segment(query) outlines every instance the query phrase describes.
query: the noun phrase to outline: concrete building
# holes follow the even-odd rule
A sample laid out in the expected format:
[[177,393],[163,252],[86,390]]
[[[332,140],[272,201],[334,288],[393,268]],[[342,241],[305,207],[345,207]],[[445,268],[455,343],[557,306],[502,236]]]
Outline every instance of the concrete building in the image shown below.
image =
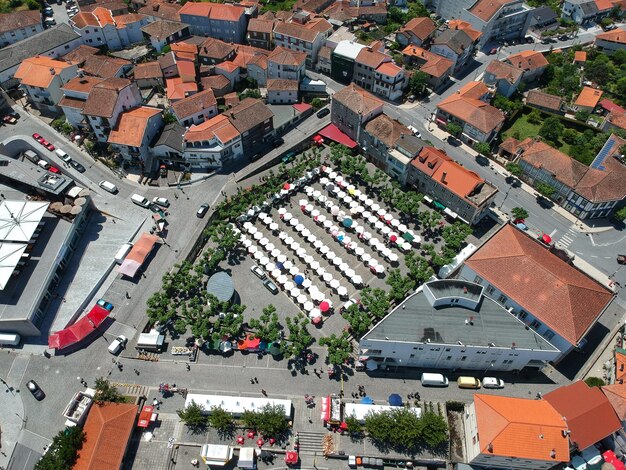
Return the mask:
[[403,59],[408,63],[414,63],[419,67],[419,71],[424,72],[428,77],[428,86],[435,91],[442,87],[449,82],[454,65],[452,61],[441,56],[433,53],[417,46],[409,45],[402,51]]
[[140,91],[136,84],[127,79],[119,78],[111,78],[96,84],[90,92],[83,108],[83,113],[97,141],[104,143],[108,141],[110,131],[117,125],[119,117],[122,112],[139,106],[142,102]]
[[43,31],[41,13],[37,10],[26,10],[24,11],[18,11],[10,13],[4,13],[0,14],[0,47],[4,47],[16,43]]
[[353,82],[365,90],[373,93],[376,80],[376,71],[383,63],[391,62],[392,58],[388,55],[375,50],[370,47],[365,47],[360,49],[354,61],[354,69]]
[[474,402],[465,405],[465,412],[463,416],[463,426],[465,430],[465,447],[467,451],[466,460],[472,467],[483,468],[513,468],[523,470],[547,470],[570,461],[570,452],[568,438],[568,423],[552,405],[544,400],[525,399],[481,394],[474,394]]
[[375,68],[373,93],[384,98],[392,101],[399,100],[402,96],[408,84],[408,80],[405,69],[398,66],[392,62],[386,62]]
[[564,115],[565,111],[564,100],[559,96],[546,93],[539,90],[530,90],[527,94],[525,100],[526,105],[540,110],[546,112],[555,114]]
[[522,80],[523,71],[509,64],[495,60],[494,59],[487,67],[483,76],[483,81],[487,86],[494,87],[498,93],[506,97],[511,97],[517,90]]
[[20,86],[26,93],[30,102],[39,110],[53,113],[61,111],[58,105],[63,96],[62,86],[76,76],[78,67],[66,62],[45,57],[33,57],[23,61],[15,73],[14,77],[20,82]]
[[223,113],[198,125],[191,126],[184,136],[184,161],[190,168],[209,169],[219,168],[226,165],[243,156],[242,135]]
[[280,47],[278,47],[267,56],[267,79],[281,79],[294,80],[298,82],[302,80],[305,75],[306,53],[302,52],[294,51]]
[[230,61],[234,59],[236,55],[236,50],[233,45],[217,39],[212,38],[208,38],[198,47],[198,57],[200,64],[207,65],[215,65],[226,61]]
[[481,82],[470,82],[455,93],[440,101],[437,106],[436,123],[440,126],[446,126],[451,122],[458,123],[462,128],[461,139],[470,144],[477,142],[491,142],[498,133],[505,121],[504,112],[490,105],[491,91]]
[[274,26],[274,22],[273,20],[258,18],[251,18],[248,23],[247,34],[247,41],[249,45],[266,50],[272,50],[274,45],[273,32]]
[[595,47],[604,52],[609,53],[619,50],[623,50],[626,49],[626,32],[621,28],[601,33],[596,36],[594,43]]
[[257,85],[260,87],[264,87],[267,81],[267,77],[268,63],[267,56],[263,55],[256,55],[248,62],[247,67],[247,73],[248,77],[256,81]]
[[181,22],[159,19],[148,24],[142,27],[141,30],[145,38],[147,38],[154,49],[160,53],[165,46],[179,41],[189,36],[189,27]]
[[539,79],[543,74],[548,65],[548,62],[541,52],[528,50],[520,52],[521,53],[511,55],[504,60],[504,62],[522,71],[523,71],[522,79],[525,83],[529,83]]
[[299,90],[299,84],[297,80],[283,79],[267,79],[267,103],[276,105],[281,104],[296,104],[299,100],[298,92]]
[[[488,296],[498,303],[539,338],[546,341],[560,352],[550,360],[556,363],[576,347],[582,348],[586,343],[585,337],[595,324],[598,318],[613,300],[614,293],[575,267],[562,260],[539,241],[509,223],[502,227],[466,260],[459,273],[459,278],[481,285]],[[520,340],[512,339],[516,350]]]
[[0,84],[5,89],[9,89],[15,87],[19,84],[18,80],[14,79],[14,75],[21,63],[26,59],[37,56],[43,56],[54,59],[71,52],[82,44],[82,39],[69,25],[62,23],[25,39],[15,44],[10,45],[0,49]]
[[154,108],[142,106],[121,113],[117,125],[110,131],[108,142],[125,160],[137,162],[147,162],[150,155],[150,146],[157,135],[163,126],[162,110]]
[[133,70],[133,78],[140,89],[144,88],[163,87],[164,83],[163,74],[159,62],[155,61],[136,64]]
[[360,142],[360,133],[364,124],[373,118],[383,113],[383,102],[373,95],[354,84],[350,84],[338,92],[333,95],[331,103],[331,121],[337,128],[355,142]]
[[165,163],[169,165],[177,165],[186,163],[183,156],[184,150],[184,135],[187,129],[176,122],[164,126],[152,148],[152,154],[154,158],[159,160],[160,163]]
[[193,124],[199,124],[217,115],[218,114],[217,101],[212,90],[208,89],[183,99],[179,100],[172,104],[172,112],[180,125],[187,127]]
[[609,16],[614,7],[614,2],[603,0],[564,0],[561,9],[561,17],[566,20],[573,21],[584,26],[588,26],[592,23],[596,23],[601,21],[601,19]]
[[396,33],[396,42],[402,46],[405,47],[409,45],[421,46],[431,39],[437,28],[436,24],[429,17],[420,17],[412,19],[399,29]]
[[243,44],[245,39],[247,24],[246,10],[242,7],[228,4],[206,3],[188,2],[179,10],[181,21],[189,26],[190,34],[215,38],[226,42]]
[[467,65],[472,58],[475,50],[475,45],[474,41],[468,33],[463,30],[447,29],[435,37],[431,45],[430,51],[448,59],[453,62],[453,72],[457,73]]
[[143,39],[142,28],[149,23],[148,17],[138,14],[125,14],[114,17],[111,11],[102,7],[97,7],[91,12],[81,12],[70,19],[70,24],[77,33],[81,35],[84,44],[96,47],[105,46],[109,49],[114,51],[123,49],[132,44],[141,43]]
[[456,279],[447,279],[428,282],[421,286],[363,336],[359,343],[360,355],[368,357],[367,364],[368,369],[384,369],[388,367],[417,367],[423,369],[447,369],[504,371],[519,370],[528,366],[541,367],[558,356],[559,351],[547,341],[531,330],[488,295],[483,287],[475,283]]
[[352,83],[355,71],[358,79],[361,67],[363,67],[363,63],[357,67],[356,60],[361,51],[368,48],[365,46],[354,41],[340,41],[336,48],[330,52],[330,75],[334,80],[344,84]]
[[442,150],[427,146],[421,150],[417,158],[413,159],[409,167],[407,183],[428,198],[450,218],[457,218],[471,225],[475,224],[489,213],[489,209],[496,196],[498,189],[474,172],[465,168],[450,157]]
[[247,155],[253,155],[263,146],[267,138],[274,132],[273,113],[261,100],[252,98],[246,98],[237,105],[223,113],[226,116],[241,135],[243,150]]
[[91,130],[85,119],[83,112],[87,99],[92,90],[97,84],[101,83],[104,79],[98,77],[82,76],[78,76],[63,85],[62,89],[63,96],[58,105],[62,110],[68,122],[75,128],[87,131]]
[[333,30],[332,25],[326,20],[322,18],[318,18],[310,19],[308,15],[302,15],[297,21],[285,22],[278,22],[274,28],[274,37],[275,45],[284,47],[284,48],[307,53],[306,68],[313,69],[317,61],[317,57],[320,49],[331,34]]

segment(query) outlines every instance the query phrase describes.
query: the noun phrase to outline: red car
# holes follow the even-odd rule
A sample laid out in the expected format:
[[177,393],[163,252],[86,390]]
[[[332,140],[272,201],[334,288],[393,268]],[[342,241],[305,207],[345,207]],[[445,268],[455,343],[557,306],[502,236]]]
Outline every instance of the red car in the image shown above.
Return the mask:
[[31,135],[36,141],[40,143],[44,140],[41,135],[37,134],[39,133],[35,133]]
[[56,147],[52,144],[47,142],[43,145],[50,151],[54,151]]
[[57,168],[53,166],[49,166],[51,167],[47,170],[53,173],[60,173],[60,170]]

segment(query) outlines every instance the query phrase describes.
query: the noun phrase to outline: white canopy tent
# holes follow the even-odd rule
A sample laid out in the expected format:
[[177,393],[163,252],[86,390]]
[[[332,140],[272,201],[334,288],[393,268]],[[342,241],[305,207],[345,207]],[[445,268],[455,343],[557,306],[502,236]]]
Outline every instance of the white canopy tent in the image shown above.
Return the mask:
[[47,209],[50,203],[46,202],[5,200],[0,206],[0,241],[28,242],[32,237]]
[[0,290],[4,290],[17,266],[27,246],[25,243],[0,243]]

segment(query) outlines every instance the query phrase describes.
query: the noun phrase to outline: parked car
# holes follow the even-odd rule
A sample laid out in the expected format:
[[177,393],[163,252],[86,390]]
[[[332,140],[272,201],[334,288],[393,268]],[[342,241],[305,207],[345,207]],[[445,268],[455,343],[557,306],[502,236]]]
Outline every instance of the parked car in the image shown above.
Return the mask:
[[3,116],[2,120],[4,123],[11,124],[15,124],[17,123],[17,119],[12,115],[10,114],[6,114],[8,115]]
[[74,160],[70,159],[69,164],[76,170],[81,173],[84,173],[86,170],[84,166],[78,162]]
[[279,292],[278,288],[275,283],[268,279],[266,279],[263,283],[263,284],[271,293],[275,295]]
[[47,170],[53,173],[57,173],[57,174],[61,173],[60,169],[54,166],[50,165],[49,169]]
[[411,103],[415,102],[416,100],[416,96],[414,95],[410,95],[407,97],[407,101]]
[[164,208],[165,208],[169,207],[170,203],[168,199],[163,197],[154,197],[152,201],[155,204]]
[[42,136],[41,135],[37,133],[33,133],[32,135],[33,139],[40,143],[44,140]]
[[317,116],[318,118],[322,118],[330,114],[330,109],[328,108],[323,108],[317,112]]
[[416,127],[409,125],[411,126],[407,126],[407,127],[417,138],[421,138],[422,137],[421,134]]
[[125,348],[127,341],[128,341],[126,337],[122,335],[118,336],[116,339],[112,341],[108,347],[108,352],[114,355],[118,354],[121,350]]
[[259,157],[260,159],[262,155],[261,153],[258,153],[254,154],[251,158],[250,156],[250,161],[255,161],[259,159]]
[[109,302],[101,298],[97,301],[97,305],[98,305],[106,310],[110,312],[113,310],[114,306]]
[[50,151],[54,151],[56,148],[53,144],[49,142],[44,139],[44,140],[42,143],[43,146]]
[[489,51],[489,55],[493,55],[497,54],[498,50],[499,49],[495,47],[493,48]]
[[259,279],[263,280],[266,278],[266,274],[265,273],[261,268],[256,265],[253,265],[251,268],[251,272],[255,274]]
[[196,214],[198,218],[203,218],[206,214],[209,208],[209,204],[207,203],[203,203],[199,208]]
[[565,34],[561,35],[557,38],[561,41],[565,41],[570,39],[569,35]]
[[481,381],[478,379],[474,377],[466,376],[460,376],[457,380],[457,384],[459,388],[478,389],[482,388],[481,387]]
[[282,146],[284,143],[284,139],[281,137],[275,138],[272,142],[273,147],[276,148]]
[[47,17],[52,17],[54,14],[54,12],[52,8],[50,7],[45,7],[43,10],[43,15]]
[[26,383],[28,389],[35,398],[39,401],[43,400],[45,398],[45,394],[42,390],[34,380],[31,380]]
[[499,389],[504,388],[504,380],[493,377],[484,377],[482,381],[482,385],[484,388]]
[[529,44],[535,43],[535,39],[531,36],[526,36],[525,39],[526,43],[530,43]]
[[101,188],[112,194],[116,194],[118,191],[118,189],[116,185],[108,181],[104,180],[103,180],[98,183]]

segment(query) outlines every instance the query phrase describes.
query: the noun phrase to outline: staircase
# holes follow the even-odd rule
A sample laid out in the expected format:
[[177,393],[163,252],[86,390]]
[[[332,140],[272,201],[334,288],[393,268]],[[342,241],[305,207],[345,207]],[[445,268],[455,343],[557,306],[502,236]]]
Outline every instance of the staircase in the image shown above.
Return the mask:
[[323,439],[326,434],[325,432],[320,432],[298,431],[300,447],[300,453],[311,455],[316,453],[321,455],[323,451]]

